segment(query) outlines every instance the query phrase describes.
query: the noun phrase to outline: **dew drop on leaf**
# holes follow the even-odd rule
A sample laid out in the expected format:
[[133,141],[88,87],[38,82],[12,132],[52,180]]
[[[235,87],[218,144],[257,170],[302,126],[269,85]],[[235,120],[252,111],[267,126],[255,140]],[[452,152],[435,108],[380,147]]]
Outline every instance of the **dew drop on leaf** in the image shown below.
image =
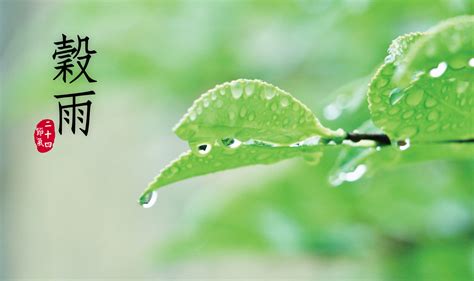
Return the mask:
[[242,95],[243,91],[243,87],[241,83],[238,81],[233,81],[231,84],[231,89],[232,95],[235,99],[239,99]]
[[245,92],[246,96],[251,96],[253,93],[255,88],[255,84],[251,82],[249,83],[247,83],[245,87]]
[[274,89],[270,87],[266,87],[265,90],[264,95],[266,99],[271,100],[275,95]]
[[404,141],[400,141],[398,142],[399,148],[399,149],[403,151],[408,149],[410,146],[410,139],[405,139]]
[[156,203],[157,199],[157,193],[158,192],[155,191],[147,193],[140,198],[140,205],[144,208],[149,208],[153,206]]
[[439,119],[439,112],[437,111],[433,111],[429,113],[427,117],[428,120],[431,121],[435,121]]
[[213,145],[209,144],[204,143],[206,144],[201,144],[197,146],[197,150],[200,155],[206,155],[211,151],[212,147],[212,146]]
[[447,68],[447,63],[445,62],[440,62],[437,67],[432,69],[431,69],[429,73],[431,77],[436,78],[441,77],[443,75]]
[[404,96],[404,92],[399,88],[395,88],[390,92],[389,97],[390,104],[393,105],[400,101],[400,99]]
[[464,93],[469,86],[469,82],[465,81],[460,81],[457,83],[456,92],[459,94]]
[[428,108],[429,108],[433,107],[437,105],[437,101],[436,100],[432,98],[428,98],[425,102],[425,106]]
[[247,111],[246,107],[242,107],[240,111],[240,112],[239,116],[243,118],[244,116],[245,118],[245,116],[247,112]]
[[423,90],[419,89],[416,89],[416,90],[408,94],[406,100],[407,104],[411,106],[416,106],[422,101],[424,94]]

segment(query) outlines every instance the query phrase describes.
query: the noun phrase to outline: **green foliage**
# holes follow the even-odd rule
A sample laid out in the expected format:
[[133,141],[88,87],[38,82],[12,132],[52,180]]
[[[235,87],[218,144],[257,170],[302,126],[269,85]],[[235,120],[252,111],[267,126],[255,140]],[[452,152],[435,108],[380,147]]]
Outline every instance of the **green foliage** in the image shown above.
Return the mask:
[[[237,80],[217,86],[198,98],[174,130],[178,136],[189,143],[191,150],[164,168],[140,198],[140,204],[147,204],[153,191],[165,185],[192,177],[253,164],[269,164],[297,156],[318,159],[325,144],[346,144],[330,178],[334,185],[360,177],[370,165],[372,170],[397,163],[436,159],[440,157],[461,159],[472,156],[474,152],[470,144],[434,144],[441,141],[465,141],[474,137],[472,106],[474,95],[472,81],[474,76],[472,39],[474,35],[474,16],[454,18],[444,22],[425,33],[410,33],[394,40],[389,49],[389,54],[370,82],[367,95],[372,119],[377,128],[370,124],[359,129],[364,133],[385,132],[394,144],[401,140],[406,140],[401,150],[422,142],[439,147],[433,150],[419,146],[402,155],[396,145],[381,149],[378,142],[368,138],[356,145],[342,129],[335,131],[322,126],[320,122],[306,106],[286,92],[268,83],[257,80]],[[358,175],[349,174],[356,171]]]
[[177,135],[191,144],[208,143],[212,144],[216,141],[227,138],[234,138],[244,142],[251,139],[279,144],[289,145],[315,135],[326,137],[342,136],[340,134],[323,127],[314,115],[306,106],[286,92],[268,83],[257,80],[247,80],[242,79],[219,85],[209,91],[196,100],[187,113],[174,129]]
[[474,75],[474,67],[469,65],[469,60],[474,57],[474,51],[472,41],[474,37],[474,16],[457,18],[444,22],[423,34],[415,33],[402,36],[393,41],[385,62],[379,69],[370,84],[368,94],[369,106],[374,123],[393,139],[404,139],[409,138],[413,141],[435,141],[468,139],[474,137],[473,116],[472,112],[474,88],[472,82]]

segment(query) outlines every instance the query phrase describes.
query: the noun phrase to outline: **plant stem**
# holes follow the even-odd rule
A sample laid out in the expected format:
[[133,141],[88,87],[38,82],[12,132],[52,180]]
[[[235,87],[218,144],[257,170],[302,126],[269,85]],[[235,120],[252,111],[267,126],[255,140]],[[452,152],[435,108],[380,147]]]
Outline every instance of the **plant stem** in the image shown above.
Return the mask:
[[391,144],[391,140],[390,139],[387,135],[383,134],[366,134],[360,133],[362,134],[356,133],[348,133],[346,137],[346,139],[350,140],[356,143],[362,140],[370,140],[374,141],[380,146],[390,145]]
[[[362,140],[371,140],[376,142],[378,146],[383,146],[390,145],[392,142],[388,136],[384,134],[375,134],[353,133],[348,133],[346,137],[347,140],[350,140],[356,143]],[[474,139],[466,139],[462,140],[453,140],[437,141],[437,143],[474,143]],[[398,145],[402,145],[406,142],[402,140],[397,142]]]

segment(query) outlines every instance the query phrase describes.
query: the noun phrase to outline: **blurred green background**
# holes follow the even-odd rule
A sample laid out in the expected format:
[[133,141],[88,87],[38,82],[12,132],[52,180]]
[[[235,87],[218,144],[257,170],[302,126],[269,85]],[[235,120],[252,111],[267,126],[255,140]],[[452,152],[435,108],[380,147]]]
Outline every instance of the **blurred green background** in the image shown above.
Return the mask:
[[[187,145],[174,136],[171,129],[198,96],[217,84],[239,78],[255,78],[265,80],[291,93],[306,104],[331,128],[355,129],[369,118],[364,92],[369,75],[382,63],[391,40],[404,33],[424,30],[449,17],[473,13],[472,1],[450,0],[232,1],[1,1],[0,167],[0,278],[7,280],[35,278],[47,280],[120,278],[126,280],[145,278],[164,280],[198,279],[205,280],[471,280],[474,271],[473,160],[439,160],[407,165],[394,165],[355,182],[332,187],[328,180],[338,153],[334,151],[327,152],[318,166],[309,166],[301,160],[290,160],[276,165],[250,167],[188,180],[160,190],[157,205],[150,209],[143,209],[136,204],[138,196],[160,169],[186,149]],[[50,118],[57,122],[57,102],[53,95],[94,89],[90,132],[88,137],[67,132],[57,136],[54,150],[44,155],[36,151],[31,135],[39,119]],[[51,56],[61,34],[90,36],[90,48],[98,52],[90,61],[88,73],[99,82],[90,84],[81,79],[71,85],[51,80],[56,74]]]

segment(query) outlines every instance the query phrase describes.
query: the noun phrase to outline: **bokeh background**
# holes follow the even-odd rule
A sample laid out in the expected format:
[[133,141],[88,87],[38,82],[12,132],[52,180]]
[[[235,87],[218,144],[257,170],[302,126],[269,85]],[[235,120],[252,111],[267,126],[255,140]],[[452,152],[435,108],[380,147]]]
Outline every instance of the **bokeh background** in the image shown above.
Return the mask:
[[[334,187],[328,182],[338,151],[329,151],[316,167],[297,159],[270,166],[249,167],[187,180],[162,189],[154,208],[142,209],[136,202],[139,195],[161,168],[187,148],[170,130],[198,96],[217,84],[238,78],[258,78],[279,86],[303,101],[331,128],[357,129],[369,116],[363,92],[371,74],[382,63],[391,40],[404,33],[425,30],[441,20],[457,15],[473,13],[472,1],[448,0],[377,1],[373,0],[224,1],[1,1],[0,8],[0,67],[0,137],[0,279],[75,280],[95,279],[224,280],[471,280],[474,270],[473,161],[445,159],[402,165],[390,165],[357,181]],[[32,136],[36,123],[45,118],[58,119],[57,101],[52,95],[94,89],[90,133],[88,137],[68,132],[57,136],[54,149],[46,154],[37,153]],[[90,84],[81,79],[70,85],[54,80],[53,42],[59,40],[60,34],[90,36],[90,48],[98,52],[90,61],[88,73],[99,82]]]

